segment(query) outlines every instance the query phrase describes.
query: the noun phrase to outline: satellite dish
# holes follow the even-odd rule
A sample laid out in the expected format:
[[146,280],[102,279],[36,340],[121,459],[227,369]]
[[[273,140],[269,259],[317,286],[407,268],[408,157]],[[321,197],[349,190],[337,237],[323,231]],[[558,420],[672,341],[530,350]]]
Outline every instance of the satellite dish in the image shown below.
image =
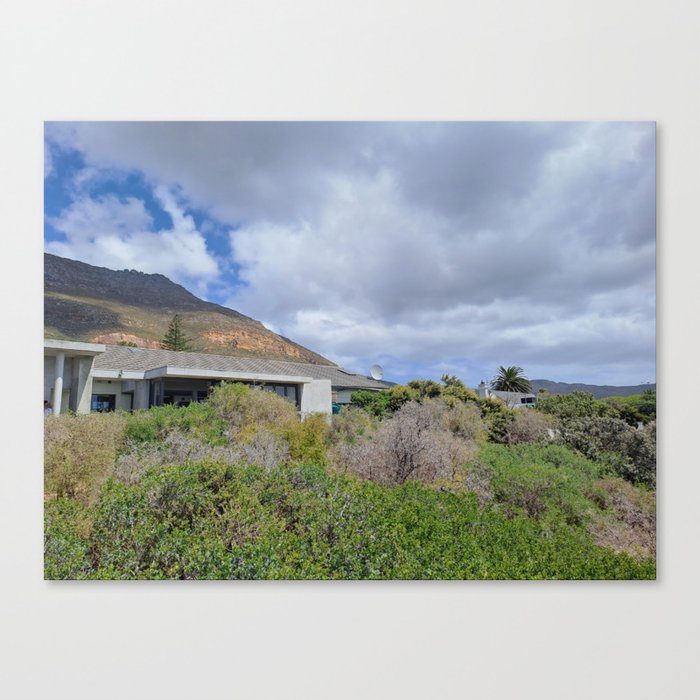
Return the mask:
[[381,380],[383,377],[383,370],[381,366],[377,364],[373,364],[370,370],[371,377],[375,380]]

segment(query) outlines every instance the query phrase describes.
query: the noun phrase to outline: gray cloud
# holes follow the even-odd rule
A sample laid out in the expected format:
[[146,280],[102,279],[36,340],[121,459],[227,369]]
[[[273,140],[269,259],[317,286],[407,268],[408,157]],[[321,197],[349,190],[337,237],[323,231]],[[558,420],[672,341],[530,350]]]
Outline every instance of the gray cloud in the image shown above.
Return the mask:
[[47,139],[56,146],[80,149],[90,170],[138,170],[154,184],[177,189],[183,201],[232,226],[231,246],[245,284],[228,302],[311,347],[362,367],[371,359],[390,352],[397,360],[428,368],[444,358],[466,357],[472,365],[487,367],[503,363],[540,367],[547,378],[595,381],[597,376],[635,382],[654,373],[655,161],[654,124],[647,123],[295,123],[48,124]]

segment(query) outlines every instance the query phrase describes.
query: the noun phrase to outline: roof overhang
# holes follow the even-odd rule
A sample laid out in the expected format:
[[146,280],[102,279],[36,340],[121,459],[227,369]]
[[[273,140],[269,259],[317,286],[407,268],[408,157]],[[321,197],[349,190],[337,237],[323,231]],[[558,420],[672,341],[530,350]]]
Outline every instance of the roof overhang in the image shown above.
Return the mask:
[[105,352],[106,348],[105,344],[98,344],[52,339],[44,339],[44,355],[54,356],[63,353],[68,356],[72,357],[79,356],[95,356]]
[[143,380],[145,372],[143,371],[118,370],[98,368],[94,368],[92,373],[93,379],[108,379],[106,380],[118,379]]
[[195,379],[232,380],[277,383],[285,383],[302,384],[314,382],[312,377],[304,376],[276,374],[253,372],[229,371],[198,368],[185,368],[170,366],[165,366],[145,371],[142,378],[148,379],[165,378],[191,378]]

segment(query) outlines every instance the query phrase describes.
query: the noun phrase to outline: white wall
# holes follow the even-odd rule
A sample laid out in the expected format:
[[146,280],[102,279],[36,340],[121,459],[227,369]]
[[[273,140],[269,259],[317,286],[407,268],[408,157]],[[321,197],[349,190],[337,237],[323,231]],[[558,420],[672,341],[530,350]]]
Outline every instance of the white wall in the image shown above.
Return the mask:
[[321,412],[330,415],[332,411],[331,390],[331,381],[327,379],[321,379],[300,385],[301,392],[300,411],[303,418],[312,413]]

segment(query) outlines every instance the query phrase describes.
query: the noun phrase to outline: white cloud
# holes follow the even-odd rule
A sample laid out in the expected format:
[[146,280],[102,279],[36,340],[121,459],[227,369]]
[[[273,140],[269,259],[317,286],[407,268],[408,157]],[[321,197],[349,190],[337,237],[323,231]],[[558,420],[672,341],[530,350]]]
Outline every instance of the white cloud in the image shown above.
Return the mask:
[[93,198],[82,195],[58,216],[49,218],[51,225],[66,236],[66,241],[55,241],[45,244],[48,252],[96,265],[117,269],[136,269],[146,272],[163,274],[177,281],[211,282],[218,277],[219,271],[217,262],[207,249],[204,237],[197,230],[192,217],[184,213],[168,190],[161,187],[156,190],[156,197],[173,220],[172,229],[154,230],[154,222],[143,201],[134,197],[118,198],[114,194]]
[[[140,171],[148,181],[167,184],[156,192],[175,223],[173,228],[192,236],[194,227],[171,194],[175,187],[179,197],[231,226],[232,260],[244,283],[227,303],[327,356],[362,367],[379,356],[392,356],[398,364],[438,369],[446,364],[471,368],[516,363],[552,379],[654,378],[654,262],[655,228],[654,133],[653,124],[468,124],[151,124],[147,123],[55,125],[47,129],[49,139],[60,147],[79,148],[89,169]],[[126,257],[123,244],[132,240],[118,235],[111,254]],[[138,217],[137,207],[123,215]]]

